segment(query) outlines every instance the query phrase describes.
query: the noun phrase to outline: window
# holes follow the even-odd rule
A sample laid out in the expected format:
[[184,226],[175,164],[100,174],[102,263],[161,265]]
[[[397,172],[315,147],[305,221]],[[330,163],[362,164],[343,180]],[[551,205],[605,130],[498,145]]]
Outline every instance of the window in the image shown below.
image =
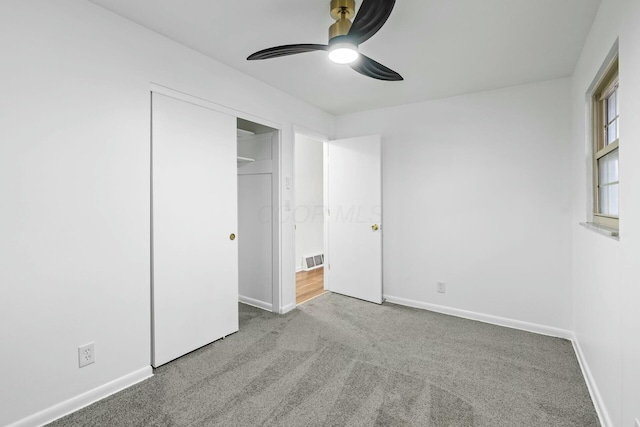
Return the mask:
[[618,171],[619,157],[619,110],[618,59],[615,58],[606,71],[602,80],[598,85],[593,95],[593,121],[594,125],[593,138],[593,175],[594,179],[593,188],[593,223],[615,229],[619,229],[619,175]]

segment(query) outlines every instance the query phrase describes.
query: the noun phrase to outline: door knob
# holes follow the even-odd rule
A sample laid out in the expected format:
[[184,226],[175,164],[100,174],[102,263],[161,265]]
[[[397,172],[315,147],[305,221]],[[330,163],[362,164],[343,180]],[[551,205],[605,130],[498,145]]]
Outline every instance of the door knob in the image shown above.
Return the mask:
[[229,240],[233,240],[231,241],[235,240],[236,236],[233,232],[232,234],[230,234],[229,238],[231,239]]
[[373,231],[375,231],[379,230],[379,225],[377,224],[373,224],[371,227]]

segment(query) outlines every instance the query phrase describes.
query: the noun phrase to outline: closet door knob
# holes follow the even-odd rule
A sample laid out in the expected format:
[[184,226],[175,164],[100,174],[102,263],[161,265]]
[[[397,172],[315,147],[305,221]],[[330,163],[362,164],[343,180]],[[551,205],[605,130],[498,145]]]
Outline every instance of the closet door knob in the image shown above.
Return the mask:
[[236,236],[234,233],[231,233],[229,237],[231,241],[235,240]]
[[379,228],[378,224],[373,224],[371,227],[373,231],[377,231]]

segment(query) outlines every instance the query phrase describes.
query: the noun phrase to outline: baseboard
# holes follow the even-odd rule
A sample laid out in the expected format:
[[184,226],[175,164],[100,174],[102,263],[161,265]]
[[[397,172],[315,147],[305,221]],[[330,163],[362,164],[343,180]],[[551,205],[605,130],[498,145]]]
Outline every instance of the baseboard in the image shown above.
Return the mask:
[[613,427],[611,420],[603,400],[578,340],[574,333],[568,330],[511,319],[474,312],[392,296],[384,294],[384,298],[387,302],[436,312],[502,326],[555,337],[567,339],[571,341],[580,367],[600,422],[603,427]]
[[387,302],[417,308],[468,319],[535,333],[544,335],[572,340],[574,334],[568,330],[527,322],[475,312],[444,306],[413,300],[387,295],[382,296]]
[[612,423],[602,397],[596,384],[577,337],[573,336],[572,342],[575,353],[588,389],[601,424],[604,427],[613,427],[613,423]]
[[151,366],[147,366],[131,373],[60,403],[15,422],[6,427],[28,427],[44,425],[98,401],[110,395],[120,391],[148,378],[154,375]]
[[248,297],[240,295],[238,300],[242,303],[259,308],[260,308],[267,311],[272,311],[272,305],[273,304],[262,301]]
[[281,314],[285,314],[295,309],[297,305],[295,304],[297,303],[291,303],[283,307]]

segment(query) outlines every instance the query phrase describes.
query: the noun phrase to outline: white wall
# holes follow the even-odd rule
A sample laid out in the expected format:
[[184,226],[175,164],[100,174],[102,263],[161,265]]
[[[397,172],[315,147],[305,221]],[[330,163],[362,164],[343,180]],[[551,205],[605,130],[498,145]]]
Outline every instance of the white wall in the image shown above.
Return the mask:
[[238,174],[238,237],[239,259],[239,278],[238,289],[240,301],[254,305],[272,311],[273,261],[273,253],[272,198],[272,173],[262,173],[260,174]]
[[[627,427],[640,413],[640,329],[638,256],[640,252],[640,149],[639,92],[640,12],[637,0],[604,0],[571,83],[560,80],[338,117],[338,137],[377,133],[383,135],[385,294],[559,328],[574,329],[598,394],[613,425]],[[294,127],[325,135],[334,134],[334,117],[83,0],[4,0],[0,5],[0,80],[4,82],[0,112],[0,260],[0,341],[4,350],[0,356],[0,426],[12,422],[150,366],[149,286],[149,154],[150,81],[238,110],[243,116],[269,120],[282,128],[282,176],[293,177]],[[621,237],[619,242],[600,236],[577,225],[586,219],[585,92],[618,35],[621,55]],[[282,258],[283,284],[282,306],[295,307],[293,224],[283,226]],[[95,340],[97,364],[78,370],[76,347]],[[436,294],[435,281],[447,281],[447,294]],[[292,199],[292,190],[281,188],[283,204]],[[573,299],[569,285],[573,274]],[[566,169],[571,164],[570,183]]]
[[272,140],[275,138],[274,133],[271,132],[262,134],[241,136],[237,138],[238,142],[237,141],[238,146],[237,151],[238,156],[252,159],[258,161],[269,161],[273,159],[272,150]]
[[[419,304],[432,304],[525,322],[552,328],[569,329],[571,325],[570,284],[570,199],[568,177],[570,128],[569,79],[547,82],[342,116],[338,117],[336,135],[340,138],[377,133],[382,136],[383,180],[383,219],[384,241],[383,266],[384,294]],[[439,294],[436,289],[436,281],[446,281],[447,293]]]
[[621,130],[622,141],[630,141],[619,150],[624,153],[621,162],[621,215],[622,236],[621,241],[623,266],[622,311],[622,348],[623,352],[622,367],[623,389],[622,410],[622,425],[631,425],[634,417],[640,425],[640,284],[640,193],[640,119],[640,44],[640,3],[636,0],[625,0],[622,4],[621,15],[623,19],[620,40],[620,54],[623,59],[620,68],[622,89],[624,93],[621,100],[621,107],[627,118]]
[[323,206],[323,142],[296,133],[295,138],[295,178],[294,182],[295,190],[295,212],[296,235],[295,241],[296,267],[299,271],[304,267],[303,256],[322,253],[324,249]]
[[[638,261],[640,250],[640,148],[637,143],[640,138],[640,86],[637,81],[640,74],[640,9],[636,0],[603,0],[600,10],[592,28],[573,76],[571,100],[573,113],[572,154],[572,184],[573,286],[574,328],[594,390],[595,400],[608,426],[632,426],[634,417],[640,417],[640,314],[637,307],[640,296]],[[616,241],[579,226],[579,222],[587,220],[590,201],[588,186],[589,150],[587,103],[587,91],[618,37],[620,57],[620,106],[621,112],[620,147],[620,240]]]
[[[5,0],[0,3],[0,80],[4,82],[0,107],[0,237],[0,340],[3,350],[0,356],[0,425],[6,425],[150,365],[150,301],[149,198],[150,82],[158,83],[278,124],[282,128],[283,174],[293,176],[293,125],[332,135],[334,117],[83,0],[33,1]],[[283,229],[283,305],[294,306],[293,225]],[[77,346],[95,340],[96,364],[80,370],[77,365]],[[291,191],[282,188],[282,200],[292,200]]]

